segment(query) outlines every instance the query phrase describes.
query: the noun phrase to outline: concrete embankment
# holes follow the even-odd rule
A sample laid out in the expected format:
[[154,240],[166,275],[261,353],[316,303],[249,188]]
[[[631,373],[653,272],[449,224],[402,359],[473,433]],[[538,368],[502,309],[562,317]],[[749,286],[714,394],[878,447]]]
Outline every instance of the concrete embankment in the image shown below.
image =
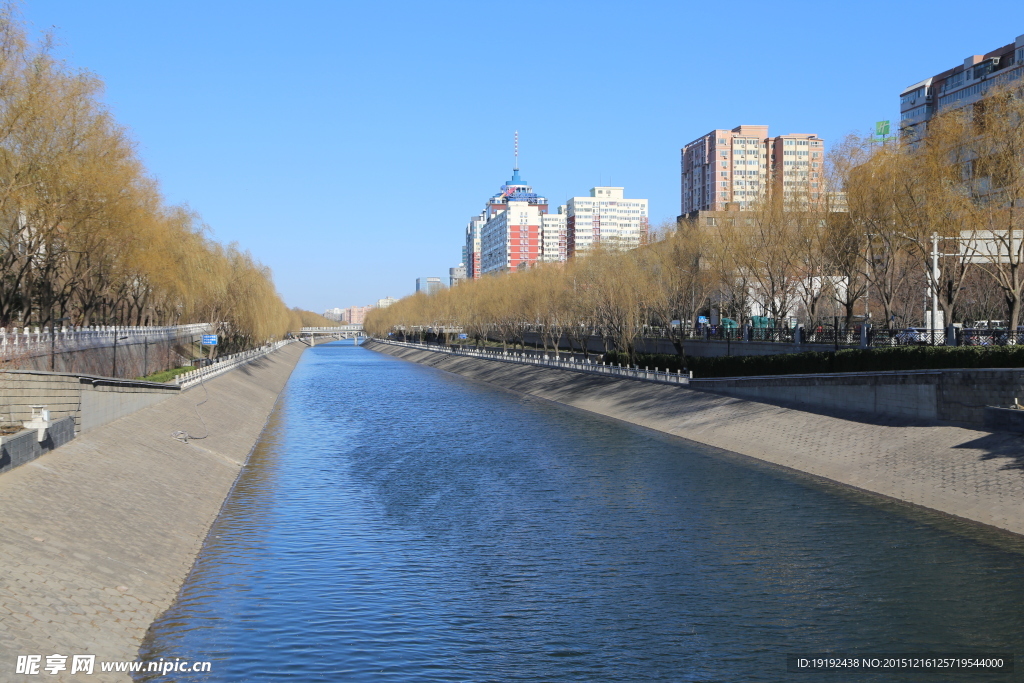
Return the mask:
[[972,428],[985,426],[986,420],[986,406],[1011,406],[1017,398],[1024,397],[1024,371],[1013,369],[948,369],[934,370],[899,371],[698,379],[691,381],[690,388],[815,412],[830,411],[846,416],[857,414],[878,419],[904,418],[921,421],[942,421]]
[[[35,680],[39,676],[15,676],[17,655],[46,655],[68,655],[68,669],[55,676],[40,671],[49,680],[130,681],[126,674],[99,674],[70,677],[71,654],[95,654],[97,661],[135,660],[141,640],[154,619],[171,605],[240,470],[244,464],[305,346],[295,343],[207,382],[208,401],[196,409],[206,395],[201,387],[179,394],[79,436],[68,444],[0,476],[0,660],[3,680]],[[205,438],[184,443],[171,436],[180,429]]]
[[1024,535],[1024,442],[1019,435],[979,431],[960,427],[916,424],[881,424],[846,419],[673,386],[584,374],[565,370],[522,365],[369,342],[366,348],[513,390],[738,453],[880,495]]

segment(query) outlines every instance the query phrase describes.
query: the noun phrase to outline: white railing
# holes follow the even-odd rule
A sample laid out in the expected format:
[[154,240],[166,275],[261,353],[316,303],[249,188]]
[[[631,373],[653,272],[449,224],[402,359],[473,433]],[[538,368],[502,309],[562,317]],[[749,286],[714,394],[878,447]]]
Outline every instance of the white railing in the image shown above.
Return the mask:
[[300,333],[304,334],[309,333],[334,333],[357,332],[363,332],[363,324],[345,324],[332,327],[302,327]]
[[545,354],[531,354],[515,352],[457,348],[446,346],[422,344],[384,339],[378,339],[374,340],[393,345],[497,361],[549,367],[584,373],[626,378],[638,380],[679,385],[689,385],[690,374],[679,371],[675,372],[664,370],[616,365],[572,357],[562,358]]
[[203,323],[173,326],[117,326],[65,327],[57,328],[52,337],[49,328],[0,328],[0,357],[6,358],[47,353],[51,351],[60,352],[110,346],[116,341],[128,344],[173,340],[181,337],[211,332],[211,325]]
[[184,391],[201,382],[229,371],[239,366],[262,357],[277,350],[286,345],[295,341],[291,339],[271,343],[259,348],[222,357],[215,360],[213,364],[179,375],[174,380]]

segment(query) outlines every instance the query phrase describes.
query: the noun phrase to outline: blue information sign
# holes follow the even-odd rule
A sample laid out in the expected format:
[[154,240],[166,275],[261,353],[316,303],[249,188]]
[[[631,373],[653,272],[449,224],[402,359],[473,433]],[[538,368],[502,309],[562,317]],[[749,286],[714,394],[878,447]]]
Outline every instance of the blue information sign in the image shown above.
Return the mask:
[[202,345],[211,346],[216,346],[218,343],[218,335],[202,335]]
[[460,333],[458,336],[459,339],[467,339],[468,337],[468,335],[464,333]]

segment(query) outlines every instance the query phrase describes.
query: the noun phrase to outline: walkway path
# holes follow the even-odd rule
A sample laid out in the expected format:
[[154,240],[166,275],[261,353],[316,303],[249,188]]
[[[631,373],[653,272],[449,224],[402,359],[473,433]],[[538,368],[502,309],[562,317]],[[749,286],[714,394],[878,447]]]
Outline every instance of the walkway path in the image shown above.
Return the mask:
[[949,426],[897,426],[864,423],[666,385],[586,375],[568,371],[511,364],[367,342],[367,348],[493,384],[731,451],[875,493],[1024,535],[1024,436],[985,432]]
[[[0,680],[128,681],[128,675],[99,674],[99,661],[134,660],[147,627],[172,603],[223,503],[305,346],[293,344],[206,383],[210,400],[198,408],[209,428],[209,438],[182,443],[170,435],[181,429],[199,437],[205,433],[194,406],[205,397],[200,386],[78,437],[69,444],[0,477]],[[43,655],[54,655],[96,654],[96,674],[16,676],[17,655]]]

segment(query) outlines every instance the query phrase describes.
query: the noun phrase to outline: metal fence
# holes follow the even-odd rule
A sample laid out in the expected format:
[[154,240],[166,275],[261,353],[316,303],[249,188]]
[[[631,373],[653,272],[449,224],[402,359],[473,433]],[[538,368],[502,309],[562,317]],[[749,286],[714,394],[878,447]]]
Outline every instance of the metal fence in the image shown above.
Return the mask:
[[960,338],[960,344],[970,346],[1012,346],[1024,343],[1024,332],[1020,331],[1002,330],[973,330],[970,329],[961,331]]
[[172,340],[186,336],[201,334],[211,331],[211,325],[204,323],[173,326],[117,326],[67,327],[57,328],[52,336],[48,328],[0,328],[0,357],[6,358],[44,353],[69,351],[112,346],[116,340],[131,344],[146,340],[153,342]]
[[511,363],[549,367],[583,373],[627,378],[637,380],[679,385],[689,384],[689,373],[675,372],[664,370],[617,365],[573,357],[562,358],[544,353],[530,353],[480,349],[469,349],[454,345],[439,345],[423,344],[385,339],[375,340],[393,345],[432,351],[439,351],[450,354]]
[[[784,344],[818,344],[842,348],[861,347],[865,348],[924,345],[946,345],[949,341],[945,329],[932,330],[921,328],[896,329],[891,330],[869,326],[862,333],[862,326],[858,324],[850,327],[829,325],[770,328],[743,326],[738,328],[708,325],[683,330],[681,337],[684,341],[761,342]],[[1024,342],[1024,331],[1016,333],[1003,330],[974,330],[957,328],[955,345],[1011,345]],[[672,334],[667,329],[660,327],[649,327],[644,330],[644,337],[648,339],[666,339],[679,338],[679,331]]]
[[224,373],[241,365],[255,360],[275,351],[288,344],[295,342],[293,338],[272,343],[259,348],[218,358],[210,365],[177,376],[174,381],[184,390],[196,385],[203,381]]
[[[836,348],[879,348],[909,346],[942,346],[946,345],[987,346],[1010,346],[1024,343],[1024,330],[977,329],[956,327],[952,336],[944,329],[911,328],[893,329],[857,324],[848,327],[843,325],[827,325],[788,327],[754,327],[747,325],[736,327],[704,324],[682,330],[655,326],[644,326],[640,335],[644,340],[661,340],[706,341],[730,343],[759,342],[782,344],[816,344]],[[531,324],[526,330],[541,335],[545,334],[543,326]],[[590,330],[589,338],[601,338],[598,330]]]
[[946,345],[946,330],[933,330],[909,328],[889,330],[871,328],[868,333],[868,347],[877,348],[905,346],[927,346]]

